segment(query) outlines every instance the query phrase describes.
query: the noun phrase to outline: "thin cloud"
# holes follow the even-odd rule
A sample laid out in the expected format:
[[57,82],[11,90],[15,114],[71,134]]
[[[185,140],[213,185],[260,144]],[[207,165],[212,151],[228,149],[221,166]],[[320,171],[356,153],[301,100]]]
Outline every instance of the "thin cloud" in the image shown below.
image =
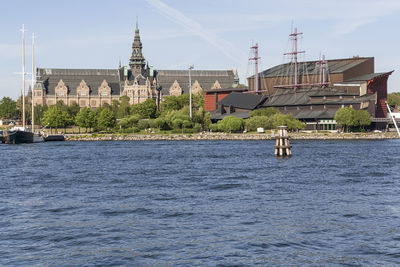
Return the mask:
[[217,35],[211,31],[206,30],[204,27],[195,21],[189,18],[179,11],[167,5],[159,0],[147,0],[148,3],[155,8],[166,17],[170,20],[174,22],[198,36],[199,36],[212,45],[220,51],[226,56],[238,63],[242,64],[244,59],[248,56],[241,51],[235,48],[233,44],[222,38]]

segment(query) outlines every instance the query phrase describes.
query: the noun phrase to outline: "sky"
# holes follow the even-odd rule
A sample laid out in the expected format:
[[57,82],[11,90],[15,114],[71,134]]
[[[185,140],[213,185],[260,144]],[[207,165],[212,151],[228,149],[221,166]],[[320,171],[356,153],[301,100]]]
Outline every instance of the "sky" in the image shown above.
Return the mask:
[[287,62],[282,53],[288,52],[290,31],[295,27],[303,34],[298,47],[306,51],[301,60],[318,60],[322,54],[328,59],[347,58],[355,56],[366,57],[375,56],[375,72],[395,71],[388,79],[388,92],[400,91],[400,54],[398,48],[400,41],[398,30],[400,23],[400,0],[344,0],[326,1],[304,0],[300,1],[238,0],[84,0],[55,1],[51,0],[18,0],[2,2],[2,14],[0,18],[0,98],[6,96],[16,99],[21,93],[21,62],[22,50],[20,29],[23,23],[27,30],[25,34],[26,53],[26,72],[31,72],[31,35],[35,33],[35,62],[37,67],[46,68],[73,68],[116,69],[120,63],[127,66],[131,51],[137,15],[139,25],[144,57],[156,69],[187,69],[192,63],[195,69],[237,69],[242,83],[246,83],[246,77],[254,74],[253,65],[249,65],[250,47],[255,43],[259,44],[260,71]]

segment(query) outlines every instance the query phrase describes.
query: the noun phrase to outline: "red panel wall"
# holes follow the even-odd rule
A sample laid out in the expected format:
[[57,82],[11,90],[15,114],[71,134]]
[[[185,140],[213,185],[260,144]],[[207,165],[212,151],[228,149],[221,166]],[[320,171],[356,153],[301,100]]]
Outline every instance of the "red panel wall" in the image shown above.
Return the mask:
[[218,102],[222,100],[224,98],[232,92],[230,91],[225,91],[223,92],[204,92],[204,101],[205,111],[211,111],[216,110],[217,107],[216,102]]
[[390,74],[385,75],[381,76],[373,80],[368,82],[368,93],[377,93],[377,100],[375,116],[378,118],[386,118],[387,114],[387,108],[385,102],[387,99],[387,80]]

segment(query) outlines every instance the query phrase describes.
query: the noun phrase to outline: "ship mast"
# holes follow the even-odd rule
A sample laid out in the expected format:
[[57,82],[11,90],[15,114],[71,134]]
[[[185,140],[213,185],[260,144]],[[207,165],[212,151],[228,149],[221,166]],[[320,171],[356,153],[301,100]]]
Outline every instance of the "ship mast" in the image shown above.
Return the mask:
[[25,45],[24,36],[25,30],[24,25],[23,23],[21,31],[22,33],[22,110],[22,119],[23,127],[25,130]]
[[32,129],[32,133],[34,133],[34,93],[35,75],[34,57],[34,51],[35,53],[34,46],[34,33],[32,33],[32,65],[31,82],[31,93],[32,93],[31,97],[32,113],[31,117]]
[[254,51],[254,57],[248,59],[250,60],[254,60],[255,64],[255,74],[254,79],[255,77],[254,84],[254,90],[257,94],[259,90],[259,86],[258,69],[258,60],[261,58],[258,55],[258,43],[255,44],[255,45],[251,47],[251,50]]
[[297,28],[295,28],[293,33],[292,33],[289,35],[293,42],[293,51],[288,53],[285,53],[285,55],[291,55],[293,56],[294,66],[294,83],[292,86],[295,92],[299,85],[298,80],[298,67],[297,54],[304,53],[306,52],[304,51],[298,51],[297,43],[298,41],[298,35],[302,35],[304,33],[299,33],[297,32]]

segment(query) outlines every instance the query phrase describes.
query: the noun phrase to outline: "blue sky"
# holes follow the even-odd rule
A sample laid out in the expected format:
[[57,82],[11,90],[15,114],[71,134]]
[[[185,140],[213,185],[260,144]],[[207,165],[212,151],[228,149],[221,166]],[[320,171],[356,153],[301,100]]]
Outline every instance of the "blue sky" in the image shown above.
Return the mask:
[[305,50],[304,60],[317,60],[322,52],[328,59],[358,56],[375,56],[375,72],[396,71],[389,77],[388,92],[400,91],[399,47],[400,37],[397,30],[400,25],[400,0],[365,0],[353,1],[349,0],[321,1],[307,0],[303,1],[231,0],[121,0],[107,1],[101,0],[59,1],[49,0],[3,2],[0,20],[0,97],[7,96],[15,98],[20,95],[21,85],[20,75],[14,73],[21,71],[21,25],[25,23],[26,33],[26,63],[27,71],[31,72],[31,36],[33,31],[36,36],[36,65],[45,68],[117,68],[120,60],[124,66],[130,57],[136,18],[138,16],[144,56],[156,69],[186,69],[189,64],[194,64],[195,69],[238,69],[242,84],[252,72],[248,62],[249,48],[253,42],[259,42],[262,70],[285,62],[282,54],[288,50],[288,35],[293,25],[304,34],[299,43],[300,49]]

